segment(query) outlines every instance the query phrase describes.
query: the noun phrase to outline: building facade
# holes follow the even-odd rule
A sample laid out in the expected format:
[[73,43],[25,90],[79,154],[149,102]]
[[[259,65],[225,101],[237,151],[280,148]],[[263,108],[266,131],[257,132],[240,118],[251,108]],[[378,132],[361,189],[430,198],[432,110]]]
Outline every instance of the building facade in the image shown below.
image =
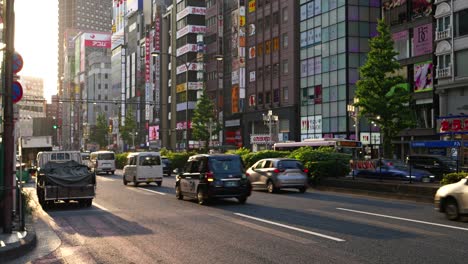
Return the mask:
[[[447,0],[436,0],[434,17],[436,21],[434,29],[435,39],[435,48],[434,55],[436,56],[437,66],[435,69],[435,78],[437,79],[436,92],[439,98],[439,115],[436,116],[436,132],[441,139],[448,140],[459,140],[466,141],[468,132],[468,1],[458,0],[449,1]],[[468,164],[468,152],[466,147],[461,149],[460,158],[462,165]]]
[[27,76],[21,76],[19,81],[23,88],[23,97],[14,107],[18,109],[18,117],[16,125],[18,129],[16,129],[17,133],[17,136],[33,136],[33,118],[42,118],[46,117],[46,101],[43,94],[44,92],[44,83],[42,78]]
[[414,128],[406,129],[400,133],[400,139],[395,142],[397,147],[395,153],[398,157],[403,158],[410,153],[409,142],[415,140],[432,140],[437,138],[434,130],[435,124],[434,120],[438,112],[438,102],[437,97],[434,92],[435,88],[435,64],[433,52],[434,35],[433,31],[434,25],[433,13],[434,7],[430,1],[383,1],[382,11],[385,21],[390,27],[395,49],[398,53],[397,58],[402,67],[401,71],[397,73],[403,77],[406,81],[403,85],[411,92],[411,101],[409,106],[413,111],[414,115],[413,117],[416,123]]

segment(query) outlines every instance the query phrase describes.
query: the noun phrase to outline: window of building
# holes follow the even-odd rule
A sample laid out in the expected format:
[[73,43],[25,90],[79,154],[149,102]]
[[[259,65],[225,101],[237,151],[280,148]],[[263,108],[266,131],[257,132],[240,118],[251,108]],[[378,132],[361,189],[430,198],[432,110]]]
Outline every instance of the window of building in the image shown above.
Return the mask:
[[288,87],[283,87],[283,101],[286,102],[289,100],[289,91]]
[[445,54],[443,55],[437,56],[438,64],[438,69],[442,69],[447,68],[450,66],[451,62],[451,54]]
[[256,29],[258,33],[262,32],[263,28],[263,19],[259,18],[261,19],[258,19],[257,23],[257,27]]
[[278,77],[279,71],[279,63],[275,63],[273,66],[273,78],[274,78]]
[[273,21],[272,21],[275,26],[279,24],[279,20],[280,20],[279,16],[279,12],[277,11],[273,13],[272,18]]
[[438,32],[442,32],[450,28],[450,16],[445,16],[447,17],[442,17],[437,19],[437,30]]
[[101,84],[98,84],[98,89],[101,89]]
[[282,18],[283,23],[286,23],[288,20],[288,7],[283,7],[282,12],[282,17],[283,19]]
[[288,35],[287,33],[283,33],[282,38],[283,42],[282,40],[283,44],[283,48],[288,48]]
[[104,85],[105,89],[108,89],[108,84],[107,83]]
[[257,7],[259,8],[263,6],[263,0],[257,0]]
[[266,42],[265,40],[265,54],[270,54],[271,52],[271,40],[267,40]]
[[256,76],[259,80],[263,75],[263,67],[259,67],[257,71],[257,76]]
[[209,8],[215,5],[216,4],[216,0],[207,0],[206,3],[206,8]]
[[98,100],[101,100],[101,95],[99,93],[98,97]]
[[278,103],[280,98],[280,93],[279,89],[274,89],[273,94],[273,101],[274,103]]
[[269,66],[265,66],[265,78],[269,78],[269,77],[271,73],[271,65],[267,65]]
[[264,103],[263,100],[263,93],[259,93],[258,96],[258,104],[261,105]]
[[468,50],[462,50],[464,51],[459,51],[455,53],[456,73],[456,77],[468,77]]
[[269,29],[270,27],[271,22],[271,18],[270,15],[267,15],[265,18],[265,29]]
[[269,90],[267,93],[266,91],[265,100],[265,104],[267,104],[271,103],[271,93]]
[[461,11],[456,13],[454,18],[455,20],[455,36],[461,36],[468,35],[468,9],[465,9]]
[[279,50],[279,37],[275,37],[274,39],[273,37],[273,51],[275,51]]
[[283,60],[283,64],[282,62],[283,68],[283,74],[288,74],[289,72],[289,67],[288,60]]
[[261,42],[259,45],[258,43],[257,50],[257,56],[261,56],[263,53],[263,45]]
[[184,0],[180,2],[179,2],[176,7],[176,11],[179,12],[183,10],[186,6],[186,1]]
[[209,27],[213,26],[217,24],[216,21],[217,23],[217,17],[218,16],[214,15],[210,17],[206,20],[206,26]]

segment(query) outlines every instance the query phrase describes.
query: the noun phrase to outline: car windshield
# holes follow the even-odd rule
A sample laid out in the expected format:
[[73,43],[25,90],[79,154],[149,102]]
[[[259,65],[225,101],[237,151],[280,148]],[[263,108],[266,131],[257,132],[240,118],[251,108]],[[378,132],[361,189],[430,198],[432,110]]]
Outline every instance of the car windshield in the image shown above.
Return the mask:
[[88,154],[83,154],[81,155],[82,159],[83,160],[90,160],[90,155]]
[[455,167],[457,166],[456,161],[444,156],[440,156],[439,158],[441,162],[448,164],[450,166]]
[[160,157],[158,156],[153,156],[147,155],[149,156],[141,156],[140,159],[140,164],[138,165],[145,166],[150,166],[157,165],[161,165]]
[[210,160],[210,169],[215,173],[242,173],[243,165],[239,157],[211,157]]
[[281,169],[303,169],[303,164],[296,160],[283,160],[278,162],[278,168]]
[[114,154],[112,153],[102,153],[104,154],[99,154],[98,156],[98,160],[114,160],[115,158],[114,159]]

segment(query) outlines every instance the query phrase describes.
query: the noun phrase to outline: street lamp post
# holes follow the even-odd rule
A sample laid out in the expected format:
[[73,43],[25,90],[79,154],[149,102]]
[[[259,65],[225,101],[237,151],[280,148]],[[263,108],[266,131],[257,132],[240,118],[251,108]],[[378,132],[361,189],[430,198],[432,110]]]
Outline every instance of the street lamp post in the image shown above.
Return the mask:
[[269,110],[267,115],[263,115],[263,118],[264,124],[268,125],[269,133],[269,137],[267,147],[268,145],[268,149],[271,149],[271,145],[273,141],[272,136],[272,124],[278,122],[278,117],[277,115],[273,115],[272,110]]

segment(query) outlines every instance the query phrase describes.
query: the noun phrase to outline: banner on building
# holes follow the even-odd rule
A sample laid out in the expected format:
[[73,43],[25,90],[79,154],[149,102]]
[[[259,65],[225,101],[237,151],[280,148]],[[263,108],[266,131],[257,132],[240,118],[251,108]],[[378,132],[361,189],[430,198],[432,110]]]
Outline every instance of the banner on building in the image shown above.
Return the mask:
[[433,82],[434,78],[433,73],[433,65],[432,61],[428,61],[426,62],[425,62],[414,64],[414,92],[421,92],[425,91],[432,90],[433,86]]

